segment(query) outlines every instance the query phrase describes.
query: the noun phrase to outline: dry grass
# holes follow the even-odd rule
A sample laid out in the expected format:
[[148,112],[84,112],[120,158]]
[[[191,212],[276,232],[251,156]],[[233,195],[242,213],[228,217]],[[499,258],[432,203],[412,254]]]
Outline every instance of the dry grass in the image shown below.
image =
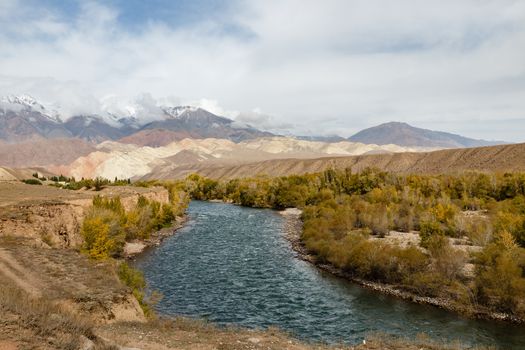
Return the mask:
[[55,349],[74,350],[79,349],[87,342],[93,342],[94,349],[103,350],[112,349],[97,339],[93,331],[93,325],[89,319],[73,313],[64,306],[44,298],[32,298],[24,292],[7,284],[3,283],[0,287],[1,332],[0,333],[0,341],[8,341],[20,348],[43,349]]
[[[3,252],[16,259],[21,268],[17,271],[12,271],[26,284],[49,300],[68,304],[73,310],[91,316],[98,322],[112,321],[121,317],[128,319],[134,314],[121,314],[122,309],[119,305],[126,306],[131,313],[134,306],[130,304],[131,294],[130,289],[121,283],[115,271],[115,263],[112,261],[96,262],[77,252],[69,249],[41,248],[32,246],[31,240],[15,237],[0,237],[0,247]],[[137,303],[136,308],[140,311]],[[10,285],[14,285],[12,280]]]
[[[75,190],[67,190],[45,185],[41,186],[28,185],[21,182],[13,181],[0,181],[0,207],[6,207],[14,205],[19,206],[24,206],[39,205],[49,203],[62,203],[70,201],[85,200],[90,200],[97,195],[113,197],[117,196],[124,198],[138,194],[144,194],[151,193],[153,189],[127,186],[109,186],[101,191],[85,190],[73,191]],[[2,208],[3,213],[7,208]]]
[[402,337],[397,337],[381,333],[377,333],[368,336],[365,344],[357,346],[356,349],[363,350],[398,350],[402,349],[411,350],[463,350],[467,349],[472,350],[493,350],[498,349],[495,347],[481,347],[473,346],[459,342],[460,341],[452,342],[436,341],[424,334],[418,335],[415,339],[411,339]]

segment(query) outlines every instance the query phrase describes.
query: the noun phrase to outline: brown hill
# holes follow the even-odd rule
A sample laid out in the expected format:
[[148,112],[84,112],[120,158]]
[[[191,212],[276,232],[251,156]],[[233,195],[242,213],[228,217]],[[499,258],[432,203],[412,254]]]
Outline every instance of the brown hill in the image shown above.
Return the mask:
[[43,139],[30,141],[14,144],[4,143],[0,143],[0,166],[13,167],[29,167],[68,164],[72,162],[79,157],[86,155],[96,150],[94,146],[81,139],[69,138],[65,139],[62,138],[58,139]]
[[525,143],[464,149],[455,149],[416,153],[403,153],[368,155],[311,159],[280,159],[233,166],[212,166],[204,164],[184,165],[167,169],[156,168],[147,178],[182,178],[191,173],[197,173],[212,178],[237,178],[261,175],[279,176],[319,172],[331,168],[336,168],[340,169],[350,167],[354,171],[359,171],[369,167],[373,167],[396,173],[421,173],[430,174],[447,173],[470,170],[495,172],[516,171],[525,171]]
[[193,133],[185,131],[175,131],[159,129],[145,129],[147,130],[142,130],[125,137],[117,141],[122,143],[133,144],[141,146],[158,147],[165,146],[175,141],[179,141],[188,138],[200,138],[193,134]]
[[[33,179],[33,174],[38,173],[39,176],[43,176],[48,177],[54,176],[56,174],[51,173],[45,169],[40,167],[30,168],[16,168],[0,167],[0,183],[7,181],[17,181],[27,179]],[[0,199],[0,206],[3,198],[4,199],[6,195],[6,189],[0,185],[0,188],[2,195]]]

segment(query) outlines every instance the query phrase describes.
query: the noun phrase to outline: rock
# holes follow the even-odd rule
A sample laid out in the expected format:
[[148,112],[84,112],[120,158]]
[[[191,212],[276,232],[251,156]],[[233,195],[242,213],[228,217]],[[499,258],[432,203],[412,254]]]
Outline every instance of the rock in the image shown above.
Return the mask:
[[253,338],[249,338],[248,341],[254,344],[256,344],[260,343],[261,340],[259,338],[251,337]]
[[297,208],[288,208],[284,210],[279,212],[280,214],[285,216],[289,215],[294,216],[299,216],[302,214],[302,210],[301,210]]
[[134,255],[141,253],[146,247],[146,244],[145,244],[141,242],[126,242],[124,248],[124,256],[128,257]]
[[80,350],[91,350],[95,348],[95,343],[86,337],[82,335],[81,334],[80,339],[81,344]]

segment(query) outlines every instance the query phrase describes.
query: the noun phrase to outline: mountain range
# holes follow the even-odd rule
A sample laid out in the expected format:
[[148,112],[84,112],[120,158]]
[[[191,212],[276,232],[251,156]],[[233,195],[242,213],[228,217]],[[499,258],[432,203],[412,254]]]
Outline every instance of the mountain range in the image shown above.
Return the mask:
[[80,138],[93,143],[98,143],[108,140],[117,140],[145,130],[155,129],[173,131],[173,141],[186,137],[199,138],[206,138],[210,137],[227,139],[237,142],[248,139],[274,135],[268,132],[261,131],[247,125],[239,125],[230,119],[216,115],[201,108],[189,106],[156,106],[157,119],[151,121],[138,119],[134,114],[129,112],[119,116],[108,110],[92,115],[75,115],[66,119],[56,110],[39,102],[30,96],[26,95],[16,96],[4,96],[0,101],[0,139],[10,143],[22,142],[28,140],[62,138]]
[[[498,142],[471,139],[457,135],[417,128],[404,123],[391,122],[361,131],[347,139],[339,136],[308,136],[286,137],[272,134],[218,115],[195,106],[141,105],[123,105],[107,104],[97,113],[75,115],[67,114],[55,105],[42,103],[27,95],[11,96],[0,98],[0,165],[14,168],[35,167],[44,167],[54,173],[80,177],[132,178],[177,176],[197,170],[247,166],[256,162],[283,161],[291,166],[283,171],[300,171],[301,165],[292,165],[294,161],[378,154],[386,156],[400,153],[413,154],[447,148],[459,148],[491,145]],[[314,161],[314,164],[326,164],[326,161]]]
[[[103,108],[96,114],[81,114],[66,117],[57,105],[43,103],[28,95],[8,95],[0,99],[0,140],[10,143],[15,143],[38,139],[79,138],[94,144],[109,140],[114,140],[146,146],[163,146],[175,141],[179,141],[185,138],[217,138],[230,140],[236,142],[275,135],[215,114],[198,107],[186,106],[153,105],[147,108],[138,104],[120,104],[110,99],[102,104]],[[390,122],[363,130],[350,137],[347,141],[380,145],[394,144],[406,147],[449,148],[474,147],[501,144],[505,142],[478,140],[448,133],[418,128],[399,122]],[[296,136],[301,140],[325,142],[340,142],[346,140],[340,136]]]

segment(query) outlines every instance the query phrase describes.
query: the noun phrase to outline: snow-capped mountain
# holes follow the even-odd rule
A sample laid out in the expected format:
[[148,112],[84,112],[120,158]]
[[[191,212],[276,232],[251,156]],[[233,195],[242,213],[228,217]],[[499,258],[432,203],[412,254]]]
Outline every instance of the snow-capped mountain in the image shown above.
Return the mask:
[[22,110],[38,112],[43,116],[47,118],[51,121],[57,123],[62,123],[59,113],[54,106],[48,104],[44,105],[43,103],[38,101],[34,98],[32,96],[23,94],[24,95],[8,95],[1,98],[0,109],[8,110],[12,109],[17,110]]
[[181,106],[167,107],[163,106],[164,107],[161,107],[162,111],[166,114],[167,117],[175,118],[179,118],[181,116],[186,113],[189,113],[197,111],[198,107],[190,106]]
[[[37,138],[80,138],[93,143],[97,143],[107,140],[118,140],[143,130],[161,129],[174,132],[177,136],[188,135],[193,138],[223,138],[232,140],[236,142],[252,138],[272,135],[273,134],[248,127],[240,128],[230,119],[218,116],[201,108],[192,106],[166,106],[158,105],[156,100],[146,94],[132,100],[125,99],[115,96],[109,96],[102,99],[97,113],[93,114],[68,115],[60,109],[60,106],[43,103],[28,95],[11,95],[0,98],[0,140],[11,142],[17,142]],[[154,138],[155,133],[146,133]]]

